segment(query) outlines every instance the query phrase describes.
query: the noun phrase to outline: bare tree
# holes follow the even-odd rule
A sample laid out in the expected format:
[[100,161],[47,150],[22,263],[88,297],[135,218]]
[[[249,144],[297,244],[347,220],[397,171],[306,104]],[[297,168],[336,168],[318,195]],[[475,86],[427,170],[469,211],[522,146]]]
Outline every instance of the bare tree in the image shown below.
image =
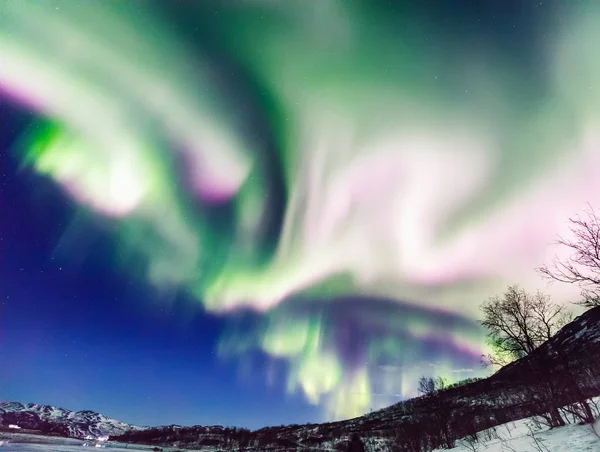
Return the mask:
[[419,393],[426,396],[431,395],[438,391],[448,388],[449,384],[447,379],[443,377],[436,378],[423,376],[419,379],[418,388]]
[[480,309],[484,318],[479,322],[488,332],[488,339],[494,351],[483,359],[489,364],[502,366],[527,355],[553,336],[557,331],[572,320],[572,315],[566,311],[565,306],[555,304],[545,295],[540,292],[529,293],[517,286],[510,286],[501,297],[493,297],[483,303]]
[[559,237],[557,244],[570,250],[571,254],[568,258],[560,260],[556,255],[551,264],[542,266],[538,269],[541,274],[553,280],[576,285],[581,288],[583,300],[579,304],[588,307],[600,306],[600,218],[590,205],[584,214],[569,219],[569,228],[573,237],[569,239]]
[[418,392],[423,395],[426,396],[433,394],[436,390],[436,384],[435,379],[431,377],[426,377],[424,376],[419,379],[418,388]]

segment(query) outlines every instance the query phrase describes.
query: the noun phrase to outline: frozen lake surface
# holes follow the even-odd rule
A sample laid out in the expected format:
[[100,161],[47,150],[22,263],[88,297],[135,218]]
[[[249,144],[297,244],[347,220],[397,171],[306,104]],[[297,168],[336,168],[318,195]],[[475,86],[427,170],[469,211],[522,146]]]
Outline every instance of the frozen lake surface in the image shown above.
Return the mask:
[[147,448],[139,449],[135,448],[113,447],[100,448],[88,447],[83,447],[80,445],[70,445],[48,444],[36,444],[15,443],[1,446],[0,447],[0,452],[44,452],[72,452],[77,451],[79,452],[97,450],[109,452],[121,452],[125,451],[136,452],[147,452],[152,449]]
[[[83,447],[84,441],[74,439],[46,437],[26,434],[9,434],[0,439],[0,452],[67,452],[80,451],[78,452],[97,450],[116,452],[151,452],[152,446],[130,445],[115,443],[106,444],[107,447],[98,448],[94,447]],[[167,452],[170,449],[163,449]]]
[[146,452],[150,449],[112,448],[98,448],[100,449],[78,446],[48,444],[11,444],[4,446],[0,446],[2,452],[38,452],[42,451],[63,452],[69,452],[87,450],[98,450],[115,452],[116,451]]

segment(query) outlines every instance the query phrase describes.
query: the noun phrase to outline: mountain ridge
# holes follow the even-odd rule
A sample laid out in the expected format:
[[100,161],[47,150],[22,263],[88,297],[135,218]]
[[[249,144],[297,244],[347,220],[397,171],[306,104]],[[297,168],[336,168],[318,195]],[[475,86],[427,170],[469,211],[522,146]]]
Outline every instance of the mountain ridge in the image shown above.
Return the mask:
[[24,404],[20,402],[0,402],[0,425],[4,426],[15,425],[22,429],[33,430],[46,434],[84,439],[96,438],[114,435],[119,435],[131,430],[142,430],[143,428],[114,419],[90,410],[74,411],[50,405],[43,405],[32,403]]

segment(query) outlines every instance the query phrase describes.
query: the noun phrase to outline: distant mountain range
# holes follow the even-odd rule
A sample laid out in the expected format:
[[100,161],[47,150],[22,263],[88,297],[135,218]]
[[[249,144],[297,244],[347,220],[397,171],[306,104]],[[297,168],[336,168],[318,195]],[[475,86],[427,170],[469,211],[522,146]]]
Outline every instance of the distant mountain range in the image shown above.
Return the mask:
[[53,435],[76,438],[95,438],[114,435],[120,435],[128,431],[135,431],[141,428],[105,416],[92,411],[72,411],[47,405],[25,404],[14,402],[2,402],[0,406],[0,425],[7,427],[11,425],[17,426],[21,429],[34,430]]
[[303,450],[326,451],[343,450],[353,437],[359,437],[374,451],[428,451],[438,447],[451,448],[456,440],[508,422],[549,413],[562,407],[575,404],[600,395],[600,307],[588,311],[563,328],[552,338],[528,356],[507,366],[488,378],[443,390],[430,395],[411,399],[354,419],[332,423],[270,427],[254,431],[216,426],[202,426],[184,427],[174,425],[150,428],[135,427],[89,411],[73,412],[52,407],[14,403],[0,403],[0,425],[16,424],[22,427],[78,438],[89,436],[111,435],[111,440],[131,443],[194,449],[215,448],[226,450]]

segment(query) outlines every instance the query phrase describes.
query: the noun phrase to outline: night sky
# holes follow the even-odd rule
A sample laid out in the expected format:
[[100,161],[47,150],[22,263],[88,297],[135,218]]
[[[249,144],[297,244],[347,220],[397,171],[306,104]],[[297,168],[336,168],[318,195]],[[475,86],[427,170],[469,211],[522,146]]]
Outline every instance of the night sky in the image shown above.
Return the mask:
[[477,323],[478,305],[510,284],[548,291],[557,302],[575,301],[578,291],[544,282],[534,270],[558,252],[551,242],[566,231],[566,219],[600,200],[600,54],[600,5],[594,2],[448,1],[169,1],[2,1],[0,7],[0,399],[93,410],[134,424],[217,424],[256,427],[352,417],[415,395],[420,375],[443,376],[452,380],[487,374],[478,361],[487,347]]

